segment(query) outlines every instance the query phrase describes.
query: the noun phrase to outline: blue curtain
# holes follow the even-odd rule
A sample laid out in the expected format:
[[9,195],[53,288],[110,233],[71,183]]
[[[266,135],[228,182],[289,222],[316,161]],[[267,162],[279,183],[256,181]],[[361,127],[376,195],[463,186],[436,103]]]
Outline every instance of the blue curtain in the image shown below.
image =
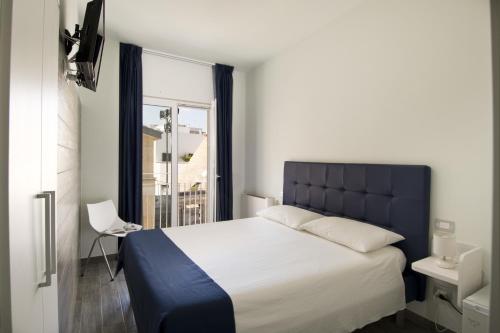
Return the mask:
[[[142,75],[142,48],[134,45],[120,43],[119,110],[119,194],[118,213],[121,218],[126,221],[138,224],[142,223],[142,116],[143,98]],[[101,110],[103,113],[107,110]]]
[[233,195],[232,172],[232,112],[233,90],[233,76],[232,78],[233,67],[225,65],[217,64],[213,67],[214,87],[217,106],[216,114],[217,124],[217,171],[218,177],[217,181],[216,206],[216,217],[217,221],[231,220],[233,217]]

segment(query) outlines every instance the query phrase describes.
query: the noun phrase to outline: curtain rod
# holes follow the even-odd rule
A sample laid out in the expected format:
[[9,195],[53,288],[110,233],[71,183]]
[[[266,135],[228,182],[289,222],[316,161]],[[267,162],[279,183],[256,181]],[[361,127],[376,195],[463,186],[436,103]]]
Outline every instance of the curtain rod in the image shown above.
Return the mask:
[[207,66],[212,66],[216,64],[214,63],[208,62],[181,56],[171,54],[159,51],[143,48],[143,53],[171,59],[183,61],[195,64]]

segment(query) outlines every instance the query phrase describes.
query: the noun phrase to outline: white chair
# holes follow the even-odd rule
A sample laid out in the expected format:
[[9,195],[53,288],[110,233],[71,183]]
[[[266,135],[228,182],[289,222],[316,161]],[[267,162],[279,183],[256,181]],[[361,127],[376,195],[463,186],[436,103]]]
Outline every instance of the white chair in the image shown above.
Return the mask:
[[87,265],[96,243],[98,242],[109,272],[112,281],[114,280],[114,276],[111,270],[105,251],[101,242],[101,238],[110,236],[111,237],[123,238],[130,232],[141,230],[142,226],[135,224],[129,224],[122,220],[118,215],[112,200],[109,200],[94,204],[87,204],[89,220],[90,225],[98,234],[94,240],[88,255],[86,262],[82,271],[81,276],[84,276]]

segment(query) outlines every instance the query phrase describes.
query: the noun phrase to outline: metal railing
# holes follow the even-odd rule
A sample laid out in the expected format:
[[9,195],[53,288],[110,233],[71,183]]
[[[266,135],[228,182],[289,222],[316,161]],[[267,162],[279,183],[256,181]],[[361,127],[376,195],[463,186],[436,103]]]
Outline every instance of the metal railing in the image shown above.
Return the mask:
[[207,222],[207,210],[208,206],[207,189],[207,183],[195,182],[197,183],[186,183],[178,184],[178,225],[180,226],[196,224],[202,224]]
[[[147,191],[143,182],[143,199],[144,203],[143,222],[145,228],[150,228],[159,227],[163,228],[173,226],[172,219],[172,209],[177,209],[177,214],[178,226],[198,224],[203,224],[208,222],[208,207],[207,182],[181,183],[178,184],[178,190],[177,207],[172,208],[172,194],[165,182],[154,181],[154,190]],[[152,204],[154,198],[154,209]],[[145,196],[144,193],[151,193]],[[151,217],[154,213],[154,219]]]

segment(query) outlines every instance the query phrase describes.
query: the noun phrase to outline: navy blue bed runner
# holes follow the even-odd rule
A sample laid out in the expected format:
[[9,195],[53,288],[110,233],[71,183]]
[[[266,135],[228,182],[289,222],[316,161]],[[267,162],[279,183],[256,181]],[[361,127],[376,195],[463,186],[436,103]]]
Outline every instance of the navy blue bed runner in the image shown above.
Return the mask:
[[118,259],[117,273],[123,267],[137,326],[140,333],[190,333],[235,333],[235,322],[232,301],[228,294],[198,266],[160,229],[130,233],[121,244]]

